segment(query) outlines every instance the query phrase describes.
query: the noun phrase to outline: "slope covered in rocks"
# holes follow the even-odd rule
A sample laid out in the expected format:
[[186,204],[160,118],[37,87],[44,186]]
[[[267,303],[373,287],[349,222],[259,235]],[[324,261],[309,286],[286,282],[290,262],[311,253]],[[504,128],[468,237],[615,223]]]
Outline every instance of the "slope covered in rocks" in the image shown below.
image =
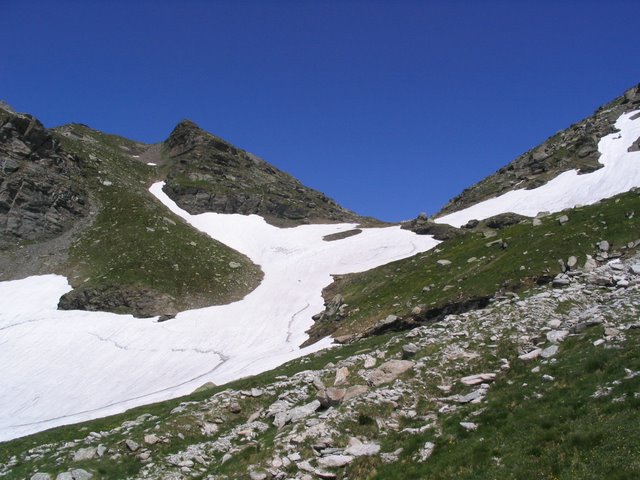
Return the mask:
[[204,478],[208,479],[329,478],[466,478],[480,479],[525,478],[535,472],[536,478],[610,478],[636,478],[640,472],[637,426],[640,396],[640,360],[636,353],[640,343],[640,258],[636,252],[591,268],[572,270],[566,282],[530,289],[517,296],[494,296],[485,308],[453,315],[399,334],[387,334],[297,360],[270,372],[221,387],[211,387],[186,398],[138,409],[118,416],[53,430],[2,445],[5,457],[0,478],[118,478]]

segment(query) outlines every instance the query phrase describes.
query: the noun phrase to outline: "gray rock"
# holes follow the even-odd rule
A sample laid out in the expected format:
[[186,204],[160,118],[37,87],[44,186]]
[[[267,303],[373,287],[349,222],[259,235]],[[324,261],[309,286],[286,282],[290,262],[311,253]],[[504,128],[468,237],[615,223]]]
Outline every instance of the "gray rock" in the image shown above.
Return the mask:
[[69,472],[63,472],[59,474],[56,476],[56,480],[74,480],[71,472],[67,471]]
[[571,281],[569,277],[565,274],[561,273],[562,274],[559,274],[555,277],[554,278],[552,283],[554,287],[560,287],[567,286],[571,284]]
[[563,341],[569,335],[569,331],[565,330],[552,330],[546,333],[547,340],[553,343],[559,343]]
[[242,410],[242,409],[239,403],[234,401],[229,404],[228,409],[231,413],[236,414],[240,413]]
[[603,240],[597,243],[597,245],[599,250],[603,252],[609,252],[610,248],[610,245],[608,241],[607,240]]
[[305,418],[313,413],[321,407],[321,404],[319,400],[315,400],[307,404],[294,408],[284,412],[280,412],[275,415],[273,424],[279,429],[283,427],[287,423],[291,422],[293,423]]
[[542,221],[541,219],[536,217],[532,221],[533,226],[540,226],[542,225]]
[[378,386],[390,382],[394,380],[403,373],[412,368],[415,364],[414,362],[407,360],[390,360],[371,372],[369,379],[369,382],[374,386]]
[[457,402],[461,404],[472,403],[477,403],[482,400],[482,399],[486,394],[486,389],[480,388],[476,390],[469,393],[465,395],[458,395],[456,398]]
[[74,480],[89,480],[93,478],[93,474],[83,469],[74,469],[72,470],[71,471],[71,475],[73,479]]
[[328,468],[338,468],[346,466],[354,460],[354,457],[349,455],[327,455],[329,456],[322,457],[318,459],[318,464],[323,467]]
[[576,268],[578,261],[577,257],[575,256],[570,256],[567,261],[567,264],[566,264],[569,270],[573,270]]
[[438,260],[436,263],[441,266],[446,266],[451,265],[451,261],[444,259],[440,259],[442,260]]
[[562,215],[557,218],[557,219],[561,226],[565,224],[569,221],[569,217],[566,215]]
[[597,267],[597,262],[589,255],[588,256],[587,254],[585,263],[582,269],[586,272],[590,272],[594,271]]
[[341,367],[336,370],[335,378],[334,382],[334,386],[338,386],[347,384],[348,383],[347,379],[350,373],[347,367]]
[[478,427],[478,425],[472,422],[460,422],[460,424],[465,430],[470,431],[476,430]]
[[540,355],[543,349],[537,348],[525,354],[519,355],[519,359],[526,361],[537,359]]
[[406,359],[414,357],[419,350],[418,346],[412,343],[411,343],[404,345],[402,348],[402,359]]
[[30,480],[51,480],[52,476],[48,473],[43,473],[37,472],[39,473],[36,473],[30,477]]
[[423,462],[427,460],[432,454],[434,450],[435,446],[435,444],[431,442],[426,442],[422,448],[418,451],[418,460]]
[[144,436],[144,441],[146,444],[153,445],[159,442],[160,439],[154,434],[148,434]]
[[73,460],[74,462],[90,460],[94,458],[97,452],[95,447],[88,447],[86,448],[82,448],[76,451],[73,456]]
[[560,348],[556,345],[552,345],[552,346],[546,348],[540,352],[540,356],[543,358],[547,359],[552,357],[556,355],[559,349]]
[[139,449],[139,444],[134,441],[130,439],[126,439],[125,442],[126,447],[131,451],[134,452]]
[[472,386],[484,383],[489,383],[495,381],[496,373],[480,373],[482,374],[477,374],[464,377],[460,379],[460,382],[468,386]]
[[370,456],[377,455],[380,451],[380,445],[376,443],[364,443],[355,437],[351,437],[348,443],[348,447],[344,450],[345,454],[351,456],[355,457],[366,456]]
[[98,457],[103,457],[104,455],[108,450],[108,449],[105,445],[101,444],[99,445],[98,445],[96,449],[96,453]]
[[629,268],[629,272],[634,274],[635,275],[640,275],[640,263],[638,263],[631,265]]
[[267,474],[263,472],[250,471],[249,475],[251,480],[263,480],[267,479]]

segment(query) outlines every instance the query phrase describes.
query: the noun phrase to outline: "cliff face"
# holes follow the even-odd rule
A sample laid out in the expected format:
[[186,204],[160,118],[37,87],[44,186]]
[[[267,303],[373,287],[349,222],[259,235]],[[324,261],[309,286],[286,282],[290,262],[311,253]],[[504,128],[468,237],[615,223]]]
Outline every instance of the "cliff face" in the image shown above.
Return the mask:
[[165,190],[181,207],[193,214],[210,211],[222,213],[258,214],[264,217],[268,222],[278,226],[292,226],[309,223],[358,222],[364,219],[356,214],[343,208],[320,192],[304,186],[299,181],[252,154],[237,148],[225,141],[204,131],[189,120],[179,123],[164,144],[165,152],[168,156],[170,165]]
[[56,141],[44,128],[40,122],[30,115],[19,114],[0,108],[0,247],[10,246],[20,240],[35,241],[45,239],[63,233],[77,220],[86,214],[86,193],[72,177],[78,172],[78,159],[64,152]]
[[576,169],[582,173],[589,173],[602,167],[598,160],[600,155],[596,146],[601,138],[615,131],[614,123],[623,113],[640,108],[640,85],[637,85],[609,103],[601,107],[591,116],[554,135],[538,146],[526,152],[504,167],[476,184],[466,189],[447,203],[435,216],[439,217],[463,209],[480,202],[516,189],[532,189],[541,186],[565,171]]

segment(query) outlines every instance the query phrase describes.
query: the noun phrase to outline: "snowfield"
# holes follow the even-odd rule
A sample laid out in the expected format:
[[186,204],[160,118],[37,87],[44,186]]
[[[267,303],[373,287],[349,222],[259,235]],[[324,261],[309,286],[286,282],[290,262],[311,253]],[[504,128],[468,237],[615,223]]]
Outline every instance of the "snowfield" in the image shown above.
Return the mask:
[[331,275],[362,271],[433,248],[438,242],[429,236],[419,236],[398,227],[365,229],[358,235],[331,242],[322,241],[322,236],[352,229],[354,224],[311,225],[282,229],[269,225],[259,216],[227,215],[211,213],[190,216],[162,192],[163,183],[152,185],[151,191],[162,203],[195,227],[246,255],[265,271],[262,283],[242,300],[231,304],[181,312],[175,319],[165,322],[109,313],[56,310],[59,297],[71,289],[63,276],[47,275],[0,283],[0,298],[4,299],[0,318],[0,442],[53,427],[118,413],[133,407],[187,394],[207,382],[222,383],[273,368],[289,360],[329,346],[332,339],[327,338],[305,349],[297,348],[307,337],[305,332],[312,324],[311,316],[323,310],[322,289],[331,283]]
[[480,220],[502,213],[511,212],[532,217],[541,212],[556,212],[579,205],[588,205],[630,190],[635,187],[640,187],[640,152],[627,152],[628,148],[640,137],[640,117],[632,119],[640,114],[640,110],[624,114],[617,120],[615,125],[620,131],[603,137],[598,144],[598,149],[601,154],[599,161],[605,166],[594,172],[579,176],[576,170],[564,172],[542,186],[531,190],[519,189],[476,204],[470,207],[435,219],[437,223],[444,223],[459,227],[473,219]]

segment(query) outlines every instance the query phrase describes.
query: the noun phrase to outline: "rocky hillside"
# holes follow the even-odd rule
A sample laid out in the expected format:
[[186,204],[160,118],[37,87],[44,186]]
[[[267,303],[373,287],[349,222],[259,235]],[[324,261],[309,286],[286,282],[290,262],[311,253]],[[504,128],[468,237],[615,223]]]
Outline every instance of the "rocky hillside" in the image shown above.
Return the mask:
[[295,361],[271,372],[222,387],[207,386],[190,397],[141,408],[118,416],[49,431],[2,445],[1,478],[61,479],[186,478],[221,479],[352,479],[381,478],[490,479],[529,478],[533,471],[536,478],[606,479],[614,471],[619,479],[640,476],[640,451],[637,427],[640,397],[640,323],[640,257],[635,253],[619,261],[573,269],[552,285],[532,288],[519,295],[492,296],[486,307],[461,314],[452,314],[400,334],[387,334]]
[[0,105],[0,248],[6,248],[21,240],[33,242],[48,239],[61,234],[68,230],[80,219],[88,213],[88,193],[77,180],[81,167],[81,160],[62,149],[59,142],[45,129],[39,121],[30,115],[20,114]]
[[311,223],[364,222],[372,223],[372,219],[365,219],[343,208],[320,192],[304,186],[299,181],[252,154],[240,149],[201,129],[191,121],[186,120],[177,125],[164,144],[164,152],[167,159],[168,170],[165,191],[180,207],[193,214],[211,211],[221,213],[259,214],[273,225],[285,227]]
[[108,311],[145,317],[159,315],[173,316],[178,310],[228,302],[242,298],[260,282],[263,273],[248,258],[192,228],[157,202],[148,191],[149,185],[164,173],[146,163],[147,158],[158,158],[160,148],[94,130],[84,125],[74,124],[47,130],[33,116],[16,113],[6,107],[0,110],[0,160],[3,166],[0,175],[0,270],[1,280],[13,280],[36,274],[56,273],[67,277],[74,290],[61,298],[60,308]]
[[591,116],[554,135],[538,146],[526,152],[504,167],[476,184],[466,189],[447,203],[434,217],[442,216],[468,207],[484,200],[495,197],[515,189],[531,189],[541,186],[562,172],[575,169],[582,173],[588,173],[598,169],[602,166],[598,161],[600,155],[597,146],[598,142],[602,137],[615,131],[614,124],[621,114],[640,108],[640,85],[637,85],[609,103],[601,107]]

